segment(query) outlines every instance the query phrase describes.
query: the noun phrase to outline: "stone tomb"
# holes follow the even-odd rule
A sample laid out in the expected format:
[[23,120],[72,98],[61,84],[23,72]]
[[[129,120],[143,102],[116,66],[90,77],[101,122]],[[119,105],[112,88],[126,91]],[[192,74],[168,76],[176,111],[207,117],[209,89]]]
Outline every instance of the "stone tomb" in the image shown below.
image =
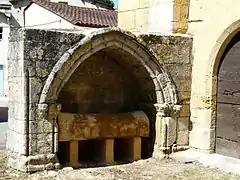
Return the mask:
[[[58,118],[59,132],[59,149],[58,153],[59,161],[63,164],[69,161],[71,166],[78,167],[85,163],[87,165],[90,163],[99,164],[97,163],[109,164],[113,164],[115,160],[129,162],[141,159],[141,137],[149,137],[149,121],[146,115],[143,111],[138,111],[136,112],[112,115],[110,114],[87,114],[83,115],[79,114],[61,113]],[[69,151],[69,154],[65,153]]]
[[[181,149],[188,144],[188,104],[183,100],[189,98],[186,88],[191,80],[183,76],[189,66],[189,61],[192,40],[187,37],[151,35],[144,35],[137,36],[117,28],[110,28],[77,32],[62,32],[13,28],[11,32],[9,47],[8,77],[9,91],[9,129],[7,137],[7,147],[9,151],[7,165],[18,170],[31,172],[48,169],[54,169],[66,164],[76,167],[95,164],[95,165],[121,163],[137,160],[141,158],[158,157],[171,152],[175,149]],[[178,83],[177,85],[184,85],[179,92],[181,96],[179,100],[175,84],[164,63],[168,61],[167,67],[171,70],[174,80],[183,77],[185,83]],[[181,103],[184,104],[183,112],[179,112]],[[156,55],[152,49],[158,50]],[[179,113],[181,117],[178,123]],[[178,65],[172,62],[177,61]],[[186,93],[183,97],[182,92]]]

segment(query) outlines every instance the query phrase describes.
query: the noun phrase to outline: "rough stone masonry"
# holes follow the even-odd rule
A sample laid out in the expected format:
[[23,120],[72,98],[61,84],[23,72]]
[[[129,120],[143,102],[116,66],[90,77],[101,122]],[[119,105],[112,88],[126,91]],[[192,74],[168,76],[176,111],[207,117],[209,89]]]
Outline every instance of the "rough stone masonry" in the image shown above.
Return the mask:
[[[175,151],[188,148],[189,128],[189,108],[191,81],[192,57],[192,37],[179,35],[134,34],[115,28],[105,28],[107,29],[90,30],[83,32],[63,32],[27,29],[15,29],[11,30],[8,63],[9,103],[9,128],[7,140],[7,147],[9,151],[7,165],[18,170],[31,172],[41,170],[58,168],[62,165],[61,161],[63,157],[74,159],[75,163],[80,163],[81,153],[86,153],[87,149],[91,146],[101,149],[105,155],[111,154],[112,161],[116,161],[117,157],[126,156],[132,160],[154,156],[160,157]],[[100,120],[94,122],[91,117],[112,121],[112,129],[108,136],[97,135],[92,138],[87,131],[83,133],[92,139],[85,138],[82,142],[70,137],[79,137],[78,130],[69,127],[72,121],[86,121],[86,126],[93,126],[92,121],[99,129],[106,128],[106,123],[96,125]],[[64,113],[70,114],[63,120],[66,124],[66,129],[59,129],[59,116]],[[119,149],[123,146],[129,147],[129,151],[122,155]],[[73,135],[68,137],[63,143],[59,138],[64,139],[64,132]],[[88,158],[99,154],[97,150],[92,152],[94,155],[85,154]],[[105,156],[100,161],[107,161],[109,157]],[[136,116],[136,112],[142,113]],[[74,117],[68,121],[68,117]],[[134,122],[130,124],[127,120]]]

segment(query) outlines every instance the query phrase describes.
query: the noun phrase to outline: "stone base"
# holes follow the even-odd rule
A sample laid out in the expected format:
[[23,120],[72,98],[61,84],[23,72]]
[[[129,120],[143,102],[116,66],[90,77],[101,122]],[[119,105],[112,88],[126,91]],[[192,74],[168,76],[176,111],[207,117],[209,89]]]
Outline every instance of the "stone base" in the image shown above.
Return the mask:
[[47,170],[59,169],[60,168],[60,164],[58,162],[57,156],[54,154],[47,154],[32,156],[25,156],[14,152],[10,152],[9,151],[8,156],[6,163],[6,166],[11,168],[25,172],[33,172]]
[[153,157],[156,158],[160,159],[164,158],[168,158],[170,154],[174,153],[175,152],[184,151],[189,149],[189,146],[181,146],[165,147],[161,147],[157,145],[155,145],[154,148]]

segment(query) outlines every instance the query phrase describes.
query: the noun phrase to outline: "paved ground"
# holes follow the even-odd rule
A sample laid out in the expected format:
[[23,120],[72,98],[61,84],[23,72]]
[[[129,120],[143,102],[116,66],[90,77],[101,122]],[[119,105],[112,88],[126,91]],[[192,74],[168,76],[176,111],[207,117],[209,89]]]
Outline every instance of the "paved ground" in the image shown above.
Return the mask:
[[8,126],[7,127],[8,113],[8,107],[7,109],[8,103],[8,99],[5,97],[0,97],[0,149],[6,148],[5,147],[6,134]]
[[197,162],[207,167],[212,167],[217,168],[226,172],[228,172],[235,173],[240,175],[240,159],[238,159],[221,155],[219,154],[206,154],[191,150],[186,150],[188,151],[184,151],[171,154],[171,158],[175,159],[180,162],[184,163]]

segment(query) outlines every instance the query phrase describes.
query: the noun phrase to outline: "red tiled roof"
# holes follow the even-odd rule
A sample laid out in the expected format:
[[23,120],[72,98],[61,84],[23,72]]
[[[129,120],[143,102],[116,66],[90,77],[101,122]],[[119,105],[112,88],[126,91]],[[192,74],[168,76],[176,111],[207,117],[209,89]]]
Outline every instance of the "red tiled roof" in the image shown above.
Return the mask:
[[55,14],[59,16],[73,24],[78,26],[93,27],[110,27],[117,26],[117,12],[113,10],[106,10],[90,8],[82,7],[67,5],[68,4],[50,2],[49,0],[31,0],[31,4],[28,7],[33,3],[34,3]]

